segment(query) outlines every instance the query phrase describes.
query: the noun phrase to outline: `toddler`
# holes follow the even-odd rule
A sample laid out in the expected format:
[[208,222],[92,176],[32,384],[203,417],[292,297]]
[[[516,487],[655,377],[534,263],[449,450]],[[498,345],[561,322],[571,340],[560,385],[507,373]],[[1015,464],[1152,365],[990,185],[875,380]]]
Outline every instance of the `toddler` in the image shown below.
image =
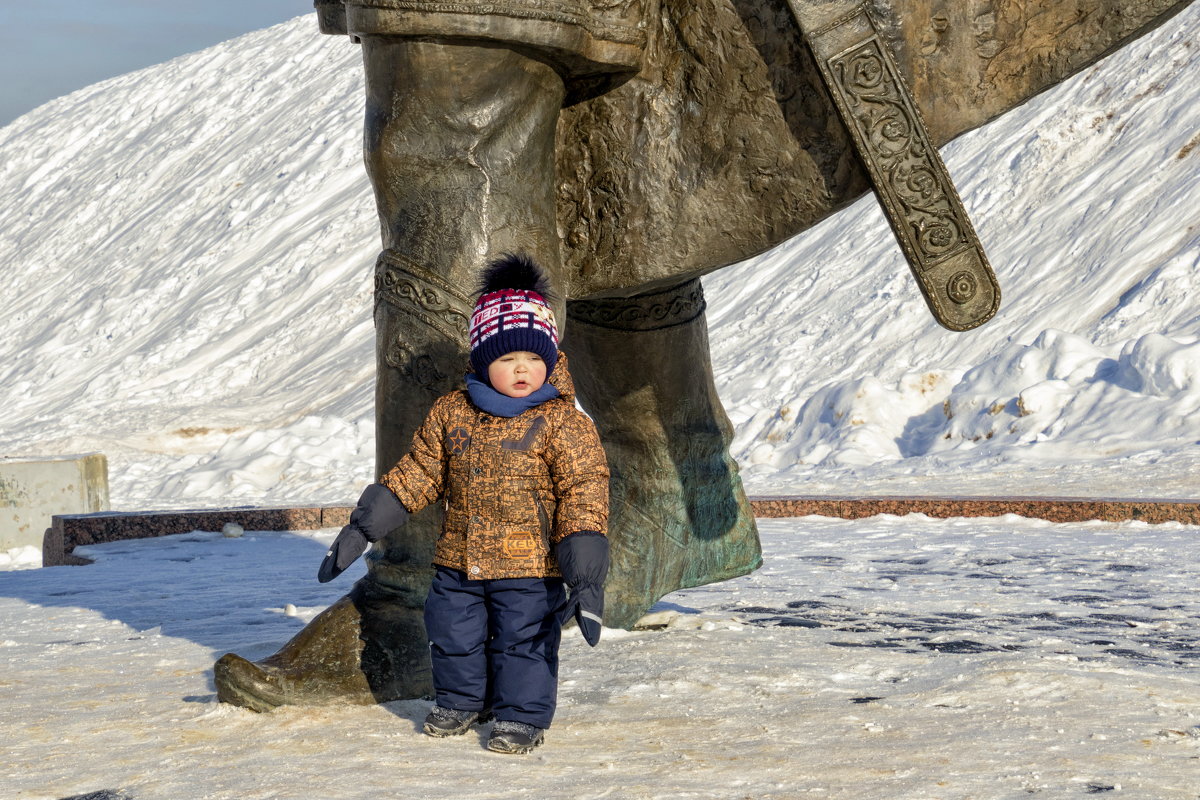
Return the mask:
[[590,646],[600,639],[604,581],[608,568],[608,467],[592,420],[576,409],[566,357],[557,350],[558,333],[543,271],[528,257],[507,255],[488,264],[470,323],[470,364],[465,388],[438,398],[414,438],[409,452],[375,484],[368,487],[322,563],[318,576],[324,583],[339,574],[366,549],[428,504],[441,500],[446,512],[434,559],[435,574],[425,607],[436,702],[424,723],[424,733],[438,737],[463,734],[473,725],[495,720],[487,745],[491,751],[526,754],[542,742],[555,712],[560,624],[574,615]]

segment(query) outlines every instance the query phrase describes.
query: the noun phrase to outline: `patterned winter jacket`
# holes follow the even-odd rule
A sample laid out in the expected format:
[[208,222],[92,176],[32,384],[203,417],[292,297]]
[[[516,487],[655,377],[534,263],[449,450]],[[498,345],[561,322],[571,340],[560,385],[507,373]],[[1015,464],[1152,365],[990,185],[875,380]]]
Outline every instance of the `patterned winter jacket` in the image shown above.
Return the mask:
[[436,546],[434,563],[463,571],[472,579],[560,576],[552,546],[577,531],[607,532],[609,469],[594,423],[574,407],[574,388],[562,353],[550,379],[561,395],[511,418],[492,416],[475,406],[464,389],[439,397],[414,437],[410,451],[381,480],[412,514],[441,498],[445,511],[442,531]]

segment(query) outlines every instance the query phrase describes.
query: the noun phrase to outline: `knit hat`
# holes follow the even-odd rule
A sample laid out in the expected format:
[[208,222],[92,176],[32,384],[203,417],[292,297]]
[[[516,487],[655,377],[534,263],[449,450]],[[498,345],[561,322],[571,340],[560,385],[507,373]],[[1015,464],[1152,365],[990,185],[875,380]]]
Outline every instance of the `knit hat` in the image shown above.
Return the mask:
[[559,337],[554,315],[548,300],[550,293],[547,278],[539,266],[526,255],[506,254],[487,264],[482,276],[480,294],[469,323],[470,361],[475,373],[486,382],[489,364],[501,356],[512,351],[526,351],[538,354],[546,364],[548,377],[553,370],[557,360]]

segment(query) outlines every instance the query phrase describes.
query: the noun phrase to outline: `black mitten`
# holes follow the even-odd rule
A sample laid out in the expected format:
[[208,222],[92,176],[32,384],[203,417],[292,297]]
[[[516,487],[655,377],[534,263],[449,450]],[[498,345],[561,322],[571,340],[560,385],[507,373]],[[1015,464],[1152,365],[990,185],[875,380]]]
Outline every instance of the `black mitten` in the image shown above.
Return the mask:
[[367,487],[361,495],[357,505],[351,515],[349,525],[359,528],[369,542],[376,542],[393,530],[405,524],[410,514],[391,490],[381,484],[376,483]]
[[570,597],[566,605],[559,613],[559,620],[562,624],[574,615],[586,641],[593,647],[598,643],[601,633],[604,604],[604,583],[609,567],[609,544],[606,536],[594,531],[580,531],[566,537],[557,545],[556,556],[565,581],[570,589]]
[[367,549],[368,541],[359,529],[347,524],[339,533],[335,539],[320,566],[318,572],[318,580],[323,583],[328,582],[339,575],[356,560]]
[[377,541],[392,530],[406,523],[409,513],[392,492],[382,484],[372,484],[365,489],[351,515],[349,524],[341,530],[331,546],[318,571],[318,580],[323,583],[331,580],[339,575],[365,551],[368,543]]

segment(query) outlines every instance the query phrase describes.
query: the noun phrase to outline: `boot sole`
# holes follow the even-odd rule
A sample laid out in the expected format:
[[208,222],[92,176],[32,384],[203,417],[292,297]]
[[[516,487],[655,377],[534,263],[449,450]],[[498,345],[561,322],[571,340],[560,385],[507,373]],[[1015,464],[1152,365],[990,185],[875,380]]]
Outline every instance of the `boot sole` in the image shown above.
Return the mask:
[[526,754],[531,752],[544,742],[544,735],[539,735],[533,742],[527,745],[515,745],[511,743],[503,741],[489,740],[487,744],[487,749],[494,752],[506,754]]
[[233,654],[227,654],[215,664],[215,680],[219,702],[245,708],[260,713],[268,713],[282,704],[279,700],[262,696],[249,690],[245,683],[253,682],[254,665]]
[[437,738],[444,738],[466,734],[473,725],[483,725],[492,721],[493,717],[490,713],[481,716],[458,728],[450,729],[444,729],[438,728],[426,723],[423,728],[423,732],[427,735]]
[[256,696],[245,692],[240,687],[226,686],[217,694],[219,702],[242,708],[259,713],[269,713],[280,706],[266,701]]

